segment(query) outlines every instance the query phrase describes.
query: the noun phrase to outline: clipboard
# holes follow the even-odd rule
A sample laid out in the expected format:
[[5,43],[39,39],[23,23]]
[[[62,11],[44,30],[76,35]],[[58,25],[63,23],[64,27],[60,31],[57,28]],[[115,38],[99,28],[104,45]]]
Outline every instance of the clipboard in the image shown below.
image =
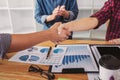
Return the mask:
[[95,59],[90,47],[90,45],[86,44],[69,44],[65,45],[57,45],[58,48],[58,46],[61,47],[67,47],[67,50],[63,59],[63,61],[61,65],[53,65],[49,67],[49,72],[56,73],[97,73],[99,72],[98,67],[98,66]]
[[[64,68],[64,66],[60,72],[58,71],[57,70],[56,72],[52,71],[52,67],[53,68],[56,66],[59,68],[61,67],[59,67],[60,65],[53,65],[49,67],[49,71],[54,73],[71,73],[69,74],[74,73],[98,73],[99,71],[99,65],[98,67],[99,63],[98,65],[99,59],[100,59],[102,55],[107,55],[105,54],[109,55],[110,54],[114,56],[120,60],[120,45],[108,44],[90,44],[92,45],[84,44],[69,44],[71,45],[67,44],[69,45],[56,45],[59,46],[69,46],[67,47],[72,46],[87,46],[88,48],[89,53],[93,56],[92,58],[94,61],[93,62],[95,66],[97,69],[89,71],[90,70],[85,70],[85,68],[83,67],[72,67],[72,64],[71,67],[68,67]],[[72,50],[75,51],[75,50],[76,49]],[[66,56],[65,54],[64,58]],[[89,68],[89,65],[88,66]]]
[[66,74],[70,73],[68,74],[79,73],[86,73],[84,69],[85,68],[63,68],[62,72],[52,72],[51,69],[52,71],[52,66],[49,67],[49,72],[56,73],[64,73],[64,74],[68,73]]

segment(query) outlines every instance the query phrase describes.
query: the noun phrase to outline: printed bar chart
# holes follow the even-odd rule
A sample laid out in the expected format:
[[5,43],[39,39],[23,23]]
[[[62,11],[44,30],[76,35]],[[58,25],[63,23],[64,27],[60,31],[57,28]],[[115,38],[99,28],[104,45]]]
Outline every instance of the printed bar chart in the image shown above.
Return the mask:
[[85,72],[98,72],[98,68],[95,61],[92,53],[90,48],[88,44],[76,44],[72,45],[57,45],[60,47],[67,47],[67,49],[66,53],[64,57],[61,65],[56,65],[52,66],[51,72],[59,73],[62,72],[63,69],[71,68],[75,68],[73,69],[78,68],[84,68]]

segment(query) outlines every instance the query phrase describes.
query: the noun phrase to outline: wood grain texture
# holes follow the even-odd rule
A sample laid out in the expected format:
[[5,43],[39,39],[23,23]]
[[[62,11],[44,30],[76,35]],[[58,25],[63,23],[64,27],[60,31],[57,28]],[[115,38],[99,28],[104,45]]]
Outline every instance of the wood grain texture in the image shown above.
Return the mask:
[[[8,53],[7,55],[8,59],[6,59],[0,60],[0,80],[46,80],[46,79],[41,77],[39,73],[28,72],[28,67],[29,69],[30,64],[25,63],[13,62],[8,61],[9,58],[13,56],[16,52],[12,52],[14,53]],[[54,79],[57,80],[59,78],[68,78],[72,80],[88,80],[87,74],[55,74],[56,78]],[[99,41],[83,40],[66,40],[66,41],[59,43],[62,44],[75,44],[79,43],[86,44],[111,44],[105,41]],[[49,41],[46,42],[44,42],[37,45],[48,46],[55,46],[55,44]],[[49,66],[41,65],[37,65],[40,67],[45,70],[48,70],[49,68]]]

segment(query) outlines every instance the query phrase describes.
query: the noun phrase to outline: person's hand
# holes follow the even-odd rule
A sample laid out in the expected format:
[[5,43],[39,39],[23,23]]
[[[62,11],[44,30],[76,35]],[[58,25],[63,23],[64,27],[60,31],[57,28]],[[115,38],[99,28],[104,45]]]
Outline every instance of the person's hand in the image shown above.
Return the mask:
[[65,17],[63,18],[68,18],[69,16],[69,11],[66,10],[64,5],[62,5],[59,10],[59,11],[58,15],[61,16]]
[[[68,28],[63,25],[65,24],[61,24],[58,28],[58,34],[61,35],[65,35],[70,36],[71,34],[71,30],[70,32]],[[67,34],[66,35],[66,33],[67,33]],[[68,38],[68,37],[67,36],[67,38]]]
[[49,22],[55,19],[57,15],[56,14],[52,14],[48,16],[46,20],[46,22]]
[[53,11],[52,14],[48,16],[49,20],[50,21],[54,20],[58,14],[60,6],[56,7]]
[[58,15],[60,8],[60,6],[58,6],[53,10],[52,14]]
[[55,19],[58,14],[60,6],[56,7],[53,11],[51,15],[47,16],[46,22],[51,22],[49,21],[55,20]]
[[108,41],[114,44],[120,44],[120,38],[115,39],[110,40]]
[[69,27],[64,25],[65,24],[61,24],[58,28],[58,34],[62,34],[63,30],[64,31],[72,32],[69,30]]
[[65,6],[64,5],[60,7],[59,8],[58,16],[63,16],[66,10],[65,11]]
[[53,26],[48,29],[51,35],[48,37],[51,37],[51,41],[56,42],[54,43],[58,42],[57,43],[62,41],[68,39],[68,37],[70,34],[71,33],[66,30],[62,30],[62,33],[60,34],[58,34],[58,26],[60,26],[61,22],[58,22],[53,25]]

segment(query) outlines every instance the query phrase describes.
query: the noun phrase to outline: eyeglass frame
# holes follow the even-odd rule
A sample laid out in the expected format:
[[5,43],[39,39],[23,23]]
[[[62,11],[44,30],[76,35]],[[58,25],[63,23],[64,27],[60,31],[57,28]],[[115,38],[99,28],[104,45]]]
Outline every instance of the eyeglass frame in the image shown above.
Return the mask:
[[[40,72],[40,74],[44,78],[48,79],[48,80],[54,80],[55,79],[55,75],[52,73],[42,69],[42,68],[40,68],[38,65],[34,65],[33,64],[29,66],[29,68],[28,68],[28,72],[35,72],[35,73]],[[44,76],[44,75],[46,75]],[[46,76],[46,77],[45,77]]]

